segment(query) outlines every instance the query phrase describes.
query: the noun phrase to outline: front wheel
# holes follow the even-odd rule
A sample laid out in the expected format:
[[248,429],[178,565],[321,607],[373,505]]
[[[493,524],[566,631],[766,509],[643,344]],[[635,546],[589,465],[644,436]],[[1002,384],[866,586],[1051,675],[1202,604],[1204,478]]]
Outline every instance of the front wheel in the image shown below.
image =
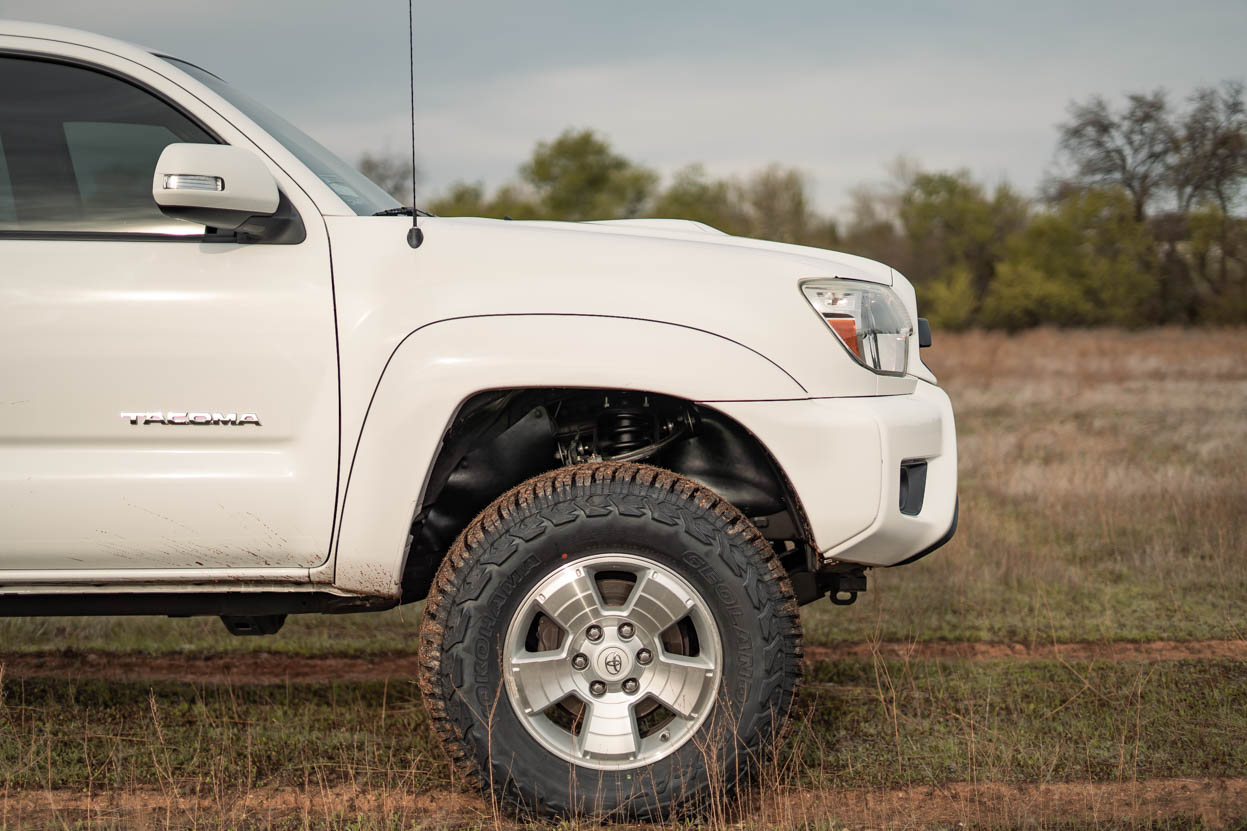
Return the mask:
[[686,478],[646,465],[599,463],[561,469],[528,481],[499,498],[462,533],[438,571],[421,626],[421,685],[432,722],[453,759],[520,813],[655,818],[700,807],[712,791],[726,792],[740,785],[772,749],[788,713],[799,672],[800,636],[796,604],[786,573],[752,523],[711,491]]

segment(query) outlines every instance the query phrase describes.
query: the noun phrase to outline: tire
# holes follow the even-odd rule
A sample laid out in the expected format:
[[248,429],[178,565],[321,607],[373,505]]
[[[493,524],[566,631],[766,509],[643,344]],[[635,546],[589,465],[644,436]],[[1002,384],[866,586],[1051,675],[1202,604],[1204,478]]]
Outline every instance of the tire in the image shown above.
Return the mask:
[[709,489],[668,471],[640,464],[596,463],[560,469],[527,481],[497,499],[464,530],[444,560],[432,587],[420,629],[420,685],[432,724],[456,766],[516,814],[658,819],[698,812],[747,781],[774,749],[786,722],[800,672],[800,628],[797,606],[787,574],[751,521]]

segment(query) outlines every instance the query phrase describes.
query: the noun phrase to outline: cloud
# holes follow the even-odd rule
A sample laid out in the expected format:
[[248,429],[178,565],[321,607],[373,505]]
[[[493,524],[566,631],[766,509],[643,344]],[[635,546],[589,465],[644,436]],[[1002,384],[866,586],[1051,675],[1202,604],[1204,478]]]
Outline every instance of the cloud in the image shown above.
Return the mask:
[[[540,71],[463,84],[448,84],[422,99],[417,114],[418,144],[429,187],[438,188],[457,178],[483,179],[493,185],[510,176],[538,140],[551,138],[568,126],[590,126],[608,136],[620,152],[667,173],[690,162],[702,162],[718,174],[743,173],[774,161],[797,166],[812,174],[820,203],[837,205],[852,185],[878,176],[886,162],[899,155],[911,155],[934,167],[967,167],[992,179],[1009,170],[1023,187],[1035,184],[1049,155],[1066,95],[1050,83],[1060,67],[1028,68],[1013,74],[981,72],[971,58],[943,59],[935,72],[924,57],[912,56],[865,65],[830,66],[805,60],[770,64],[732,75],[730,61],[674,59],[617,62]],[[355,125],[320,119],[312,128],[329,144],[356,152],[384,141],[405,147],[407,115],[398,111]]]
[[[778,0],[763,7],[750,0],[680,3],[638,0],[626,7],[541,0],[480,0],[468,3],[417,3],[417,128],[427,191],[461,178],[496,185],[509,178],[537,140],[552,138],[568,126],[594,127],[629,157],[665,172],[699,160],[717,175],[742,174],[774,160],[809,171],[823,209],[842,207],[852,185],[881,176],[887,162],[904,153],[932,168],[967,168],[994,181],[1006,176],[1023,189],[1033,188],[1052,157],[1057,125],[1069,100],[1167,86],[1180,98],[1196,85],[1243,75],[1242,49],[1247,27],[1240,1],[1191,0],[1178,7],[1162,0],[1055,0],[1042,4],[963,2],[832,4],[819,0]],[[200,4],[167,0],[118,0],[108,3],[6,0],[4,14],[76,26],[167,50],[222,74],[351,160],[365,150],[406,148],[408,126],[405,10],[400,2],[346,4],[326,0],[218,1],[207,15]]]

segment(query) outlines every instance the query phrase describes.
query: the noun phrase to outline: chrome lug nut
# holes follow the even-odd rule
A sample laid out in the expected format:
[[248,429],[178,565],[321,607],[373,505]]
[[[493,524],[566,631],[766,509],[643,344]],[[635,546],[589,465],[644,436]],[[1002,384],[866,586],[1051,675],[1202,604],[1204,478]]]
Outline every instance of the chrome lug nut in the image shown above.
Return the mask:
[[603,681],[595,680],[590,683],[590,692],[595,696],[602,696],[606,691],[606,685]]
[[574,669],[579,670],[583,670],[587,668],[589,662],[587,657],[583,654],[577,653],[579,654],[574,655],[571,662]]
[[647,665],[651,662],[653,657],[652,653],[649,649],[643,648],[636,653],[636,659],[639,664],[643,665]]
[[586,636],[589,641],[594,642],[600,641],[604,635],[601,626],[595,624],[589,626],[586,631]]
[[624,622],[618,625],[618,634],[620,638],[629,639],[634,635],[635,631],[634,625],[629,622]]
[[622,685],[623,691],[628,694],[635,694],[639,688],[639,684],[637,680],[633,678],[629,678],[624,681]]

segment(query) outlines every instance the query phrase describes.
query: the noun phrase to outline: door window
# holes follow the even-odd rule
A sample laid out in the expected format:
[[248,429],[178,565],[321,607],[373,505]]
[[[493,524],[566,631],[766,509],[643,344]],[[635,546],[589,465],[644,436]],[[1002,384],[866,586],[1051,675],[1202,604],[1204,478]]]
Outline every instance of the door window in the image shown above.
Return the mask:
[[168,144],[178,142],[214,143],[213,137],[186,116],[156,96],[117,77],[88,68],[39,59],[0,57],[0,236],[7,232],[80,232],[191,236],[204,234],[203,226],[163,216],[150,193],[158,156]]
[[16,213],[2,139],[0,141],[0,227],[3,227],[4,223],[12,223],[16,221]]

